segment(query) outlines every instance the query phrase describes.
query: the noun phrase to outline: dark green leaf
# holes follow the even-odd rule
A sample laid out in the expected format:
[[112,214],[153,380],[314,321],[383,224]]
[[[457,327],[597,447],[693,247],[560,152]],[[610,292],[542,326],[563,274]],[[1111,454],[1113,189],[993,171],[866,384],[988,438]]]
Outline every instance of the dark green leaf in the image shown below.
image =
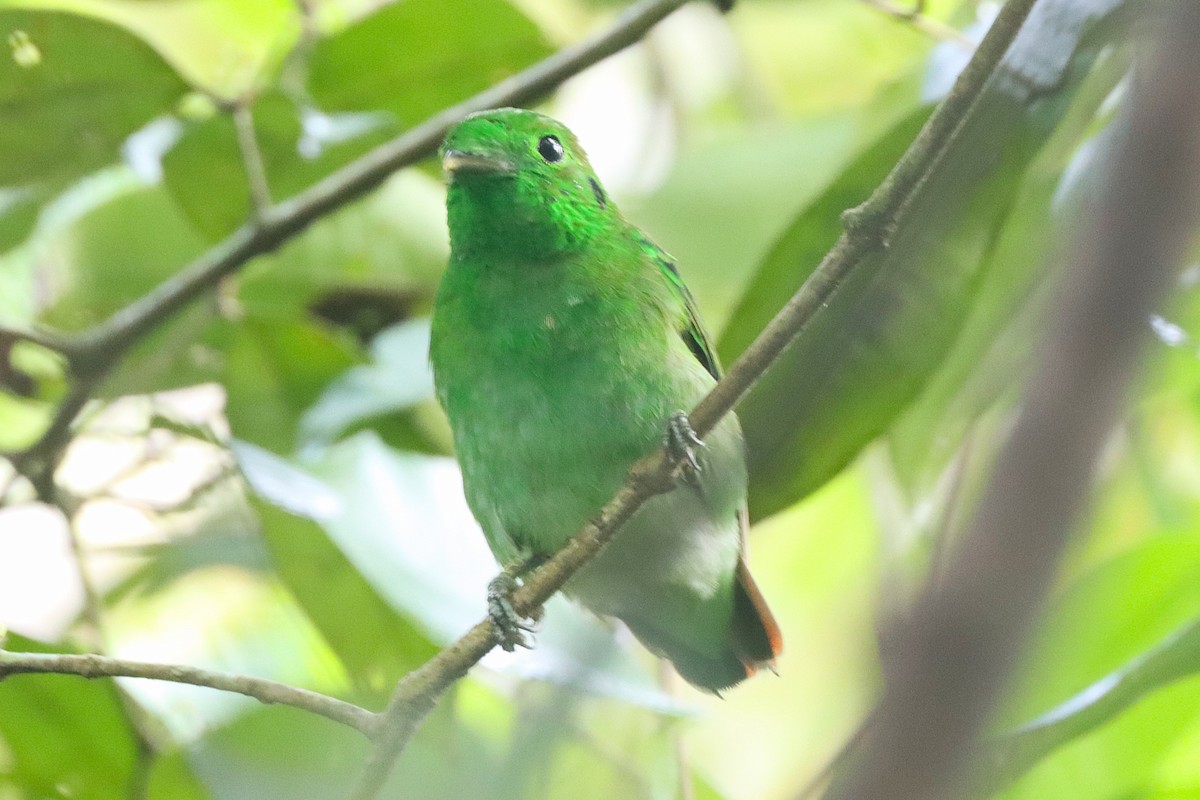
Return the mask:
[[[1024,172],[1067,111],[1081,80],[1106,42],[1123,34],[1123,27],[1104,25],[1133,1],[1107,0],[1097,5],[1042,3],[1004,62],[1007,72],[988,84],[953,140],[909,205],[886,250],[867,256],[833,299],[740,406],[750,462],[752,512],[758,516],[775,512],[830,479],[869,441],[883,432],[921,389],[951,347],[981,285],[986,258],[1012,206]],[[747,298],[746,308],[777,308],[776,295],[791,293],[815,262],[796,262],[809,254],[801,237],[815,224],[806,212],[763,264],[763,275]]]

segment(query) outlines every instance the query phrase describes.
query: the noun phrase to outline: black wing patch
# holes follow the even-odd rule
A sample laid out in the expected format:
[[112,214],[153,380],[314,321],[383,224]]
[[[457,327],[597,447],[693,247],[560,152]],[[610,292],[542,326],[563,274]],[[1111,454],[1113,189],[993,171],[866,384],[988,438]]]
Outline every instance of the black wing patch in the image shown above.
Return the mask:
[[694,299],[682,279],[673,261],[664,251],[643,235],[637,237],[647,252],[655,262],[671,287],[681,299],[686,311],[686,317],[679,331],[681,338],[695,357],[715,379],[721,378],[721,369],[713,347],[701,322]]

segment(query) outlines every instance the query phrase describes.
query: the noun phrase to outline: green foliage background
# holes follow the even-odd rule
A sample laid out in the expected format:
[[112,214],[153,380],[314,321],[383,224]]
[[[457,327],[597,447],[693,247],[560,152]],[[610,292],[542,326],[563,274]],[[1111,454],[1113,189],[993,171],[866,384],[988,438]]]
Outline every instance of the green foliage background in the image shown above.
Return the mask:
[[[1138,0],[1042,0],[1053,12],[1033,17],[1008,66],[1024,80],[991,83],[884,251],[869,260],[740,410],[751,446],[754,569],[785,630],[781,677],[758,677],[722,701],[659,683],[652,660],[619,632],[556,599],[532,653],[492,655],[446,697],[398,764],[387,797],[675,797],[683,769],[700,798],[791,798],[861,724],[878,687],[877,632],[938,569],[1004,435],[1070,223],[1084,214],[1120,119]],[[436,163],[408,169],[247,268],[148,336],[105,383],[59,474],[60,509],[36,509],[30,487],[3,467],[0,552],[15,576],[49,539],[77,538],[100,613],[77,602],[78,576],[29,590],[22,609],[69,600],[57,621],[22,612],[5,641],[9,651],[93,651],[263,675],[380,708],[394,683],[484,614],[484,583],[496,570],[465,508],[426,366],[427,314],[447,250]],[[434,113],[580,39],[615,13],[610,3],[482,0],[195,0],[0,0],[0,322],[81,331],[143,295],[246,221],[254,205],[233,108],[247,108],[271,198],[282,201]],[[543,106],[576,127],[625,213],[677,257],[728,362],[737,356],[837,239],[840,211],[866,198],[905,148],[968,52],[956,37],[941,42],[856,0],[746,0],[725,18],[704,3],[685,7],[636,48],[572,81]],[[1191,624],[1200,614],[1200,310],[1193,267],[1147,330],[1156,334],[1145,378],[1099,469],[1093,513],[1081,527],[990,743],[1001,767],[980,776],[992,795],[1012,799],[1200,797],[1200,652]],[[362,737],[327,720],[194,687],[26,675],[0,681],[0,798],[329,798],[345,793],[367,750]],[[50,352],[22,343],[0,374],[0,449],[14,452],[37,440],[66,389],[64,365]],[[925,13],[955,30],[978,36],[991,3],[929,0]]]

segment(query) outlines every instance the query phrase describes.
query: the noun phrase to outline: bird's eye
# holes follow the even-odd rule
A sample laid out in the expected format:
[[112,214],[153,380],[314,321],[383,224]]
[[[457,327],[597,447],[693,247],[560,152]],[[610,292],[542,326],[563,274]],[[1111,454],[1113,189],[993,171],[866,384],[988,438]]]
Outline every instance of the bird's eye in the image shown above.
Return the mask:
[[555,163],[561,161],[564,156],[564,150],[559,140],[553,135],[542,136],[537,145],[537,150],[540,156],[548,163]]

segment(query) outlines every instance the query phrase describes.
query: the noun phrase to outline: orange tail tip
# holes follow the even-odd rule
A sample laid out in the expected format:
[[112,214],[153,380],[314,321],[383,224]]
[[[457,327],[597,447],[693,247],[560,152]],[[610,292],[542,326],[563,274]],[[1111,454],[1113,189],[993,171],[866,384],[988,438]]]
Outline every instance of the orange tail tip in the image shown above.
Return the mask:
[[779,626],[751,575],[744,559],[740,559],[734,589],[734,609],[730,624],[730,638],[732,649],[745,666],[747,677],[754,675],[760,667],[764,666],[775,672],[775,659],[782,653],[783,645],[782,636]]

